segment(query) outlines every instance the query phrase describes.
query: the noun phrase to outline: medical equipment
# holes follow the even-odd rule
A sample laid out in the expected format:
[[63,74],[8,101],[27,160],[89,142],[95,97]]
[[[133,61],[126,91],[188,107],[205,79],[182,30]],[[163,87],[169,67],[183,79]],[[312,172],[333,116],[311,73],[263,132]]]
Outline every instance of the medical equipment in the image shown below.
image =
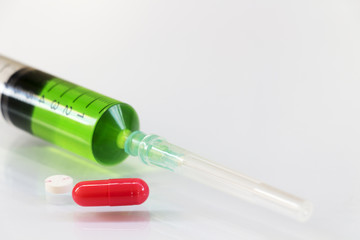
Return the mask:
[[307,220],[310,216],[312,211],[312,203],[282,191],[263,183],[214,163],[167,142],[162,138],[156,135],[147,135],[139,130],[139,119],[134,109],[129,105],[40,71],[0,55],[0,90],[1,98],[0,102],[2,115],[10,123],[32,134],[79,155],[106,165],[114,164],[122,161],[129,155],[138,156],[144,163],[161,167],[194,178],[213,187],[277,211],[301,221]]

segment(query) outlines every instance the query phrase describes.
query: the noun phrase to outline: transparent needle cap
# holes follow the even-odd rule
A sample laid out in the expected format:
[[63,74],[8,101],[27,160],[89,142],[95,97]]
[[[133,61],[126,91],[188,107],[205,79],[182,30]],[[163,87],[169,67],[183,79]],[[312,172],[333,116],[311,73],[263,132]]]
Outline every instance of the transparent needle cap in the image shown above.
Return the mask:
[[179,147],[169,143],[162,138],[156,135],[147,135],[140,131],[135,131],[127,139],[125,143],[125,151],[132,156],[138,156],[144,163],[161,167],[181,174],[194,179],[218,189],[248,201],[265,207],[301,221],[305,221],[311,216],[312,210],[312,206],[311,202],[302,199],[261,182],[226,168],[215,163],[207,160],[188,151]]

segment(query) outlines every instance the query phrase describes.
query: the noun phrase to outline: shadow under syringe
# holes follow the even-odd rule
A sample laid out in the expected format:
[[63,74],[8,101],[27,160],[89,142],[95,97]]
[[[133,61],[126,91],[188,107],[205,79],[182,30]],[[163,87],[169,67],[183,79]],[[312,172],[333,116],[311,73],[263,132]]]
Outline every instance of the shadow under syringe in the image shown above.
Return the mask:
[[16,186],[24,186],[23,190],[34,193],[34,189],[36,193],[43,192],[44,187],[43,182],[46,177],[57,174],[62,174],[71,176],[75,182],[87,180],[106,179],[115,178],[140,177],[149,171],[140,161],[134,158],[129,158],[120,164],[113,166],[104,166],[90,160],[85,159],[39,139],[26,137],[20,138],[10,144],[10,149],[3,150],[5,153],[4,165],[5,177],[4,181],[8,184],[16,184]]

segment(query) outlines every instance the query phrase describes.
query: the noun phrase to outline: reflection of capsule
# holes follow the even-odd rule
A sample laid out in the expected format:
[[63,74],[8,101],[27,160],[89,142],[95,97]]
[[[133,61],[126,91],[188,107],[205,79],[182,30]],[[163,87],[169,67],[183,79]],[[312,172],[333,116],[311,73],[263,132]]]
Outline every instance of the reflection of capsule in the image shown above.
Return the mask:
[[4,57],[0,55],[0,106],[3,117],[10,123],[32,134],[89,159],[95,160],[103,164],[113,164],[124,160],[127,156],[123,148],[125,140],[132,131],[138,130],[139,126],[138,116],[132,107],[126,104],[45,73]]
[[77,183],[73,189],[72,194],[74,201],[81,206],[114,206],[137,205],[142,204],[148,197],[149,193],[149,189],[147,184],[143,180],[136,178],[126,178],[122,179],[111,179],[107,180],[85,181]]
[[[75,236],[79,239],[104,239],[104,234],[109,232],[114,233],[114,231],[132,230],[136,230],[136,236],[143,236],[143,239],[148,239],[150,228],[151,230],[150,223],[151,215],[146,206],[128,206],[120,211],[118,209],[108,208],[106,210],[101,207],[91,210],[87,209],[84,211],[73,211],[72,214],[74,222],[73,229]],[[121,232],[122,236],[127,235],[127,233]]]

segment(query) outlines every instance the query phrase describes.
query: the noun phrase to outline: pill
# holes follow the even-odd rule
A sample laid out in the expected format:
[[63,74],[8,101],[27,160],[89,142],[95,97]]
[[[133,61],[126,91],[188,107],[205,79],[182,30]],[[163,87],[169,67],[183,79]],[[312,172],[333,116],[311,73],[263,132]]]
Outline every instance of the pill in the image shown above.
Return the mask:
[[54,175],[45,179],[45,190],[50,193],[57,194],[64,194],[70,192],[71,192],[73,185],[73,180],[70,176],[62,175]]
[[141,204],[147,200],[149,193],[149,189],[147,184],[141,179],[135,178],[124,178],[122,179],[96,180],[92,181],[85,181],[77,183],[74,187],[72,193],[73,200],[80,206],[114,206],[137,205]]

